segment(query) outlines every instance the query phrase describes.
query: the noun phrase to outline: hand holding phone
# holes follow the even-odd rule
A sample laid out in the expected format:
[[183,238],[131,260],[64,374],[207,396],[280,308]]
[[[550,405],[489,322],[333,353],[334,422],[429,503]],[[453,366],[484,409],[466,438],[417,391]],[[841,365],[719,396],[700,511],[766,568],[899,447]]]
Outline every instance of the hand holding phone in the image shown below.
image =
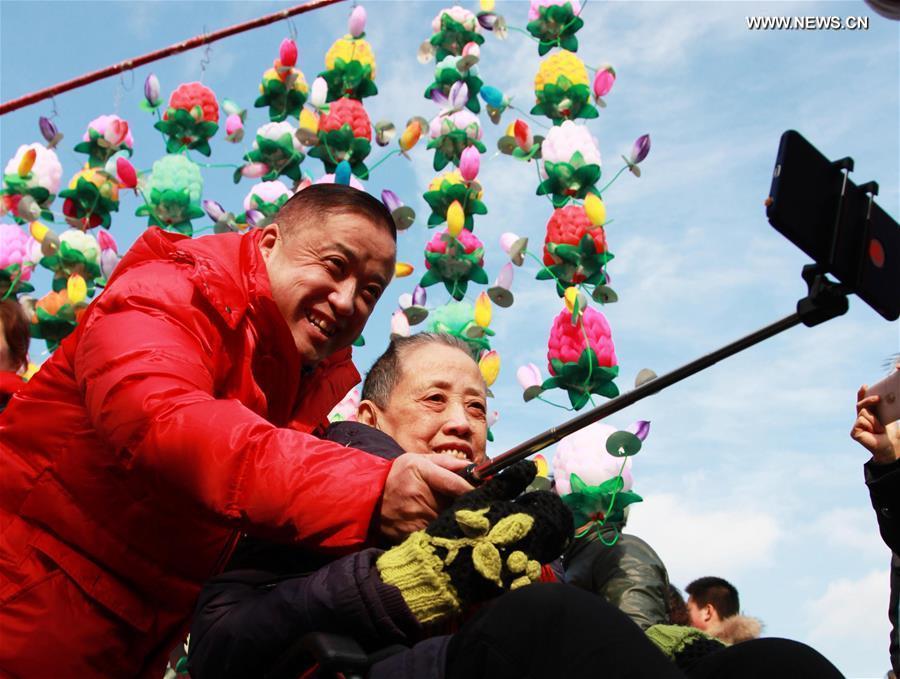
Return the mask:
[[857,417],[850,433],[851,437],[872,453],[875,464],[888,464],[900,458],[900,418],[900,368],[890,376],[868,389],[864,386],[859,388],[856,405]]
[[869,388],[866,392],[866,396],[879,396],[879,400],[874,407],[875,415],[880,423],[885,426],[900,419],[900,370],[895,370],[892,374]]

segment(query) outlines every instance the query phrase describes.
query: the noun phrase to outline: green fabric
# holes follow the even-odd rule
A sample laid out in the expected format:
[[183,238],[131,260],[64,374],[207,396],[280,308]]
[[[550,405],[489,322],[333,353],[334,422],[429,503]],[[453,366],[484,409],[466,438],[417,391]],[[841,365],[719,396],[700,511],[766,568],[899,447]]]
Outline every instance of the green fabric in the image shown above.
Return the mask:
[[687,646],[698,640],[712,638],[696,628],[678,625],[668,625],[658,624],[650,627],[645,632],[649,639],[665,654],[674,661],[676,655],[682,653]]

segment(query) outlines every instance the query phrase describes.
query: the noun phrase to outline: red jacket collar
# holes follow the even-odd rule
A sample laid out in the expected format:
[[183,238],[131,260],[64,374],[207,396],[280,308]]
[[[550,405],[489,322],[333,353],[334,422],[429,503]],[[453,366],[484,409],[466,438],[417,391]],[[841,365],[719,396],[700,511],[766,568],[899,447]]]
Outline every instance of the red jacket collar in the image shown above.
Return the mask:
[[19,391],[26,383],[21,376],[14,372],[8,371],[0,371],[0,395],[12,395]]

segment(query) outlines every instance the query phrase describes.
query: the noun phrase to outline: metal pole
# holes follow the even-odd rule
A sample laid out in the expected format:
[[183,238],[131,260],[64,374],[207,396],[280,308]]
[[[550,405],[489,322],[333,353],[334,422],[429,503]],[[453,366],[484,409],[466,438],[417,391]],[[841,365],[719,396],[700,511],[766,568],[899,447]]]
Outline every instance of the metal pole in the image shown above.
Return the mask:
[[338,2],[343,0],[312,0],[306,3],[286,9],[210,33],[197,36],[183,42],[101,69],[0,104],[0,116],[10,112],[56,95],[169,56],[189,50],[243,32]]
[[795,313],[702,357],[661,376],[657,377],[646,383],[560,425],[547,430],[521,443],[498,456],[480,465],[471,465],[464,470],[463,475],[475,484],[515,463],[544,449],[573,433],[672,385],[720,361],[803,322],[803,318],[799,313]]

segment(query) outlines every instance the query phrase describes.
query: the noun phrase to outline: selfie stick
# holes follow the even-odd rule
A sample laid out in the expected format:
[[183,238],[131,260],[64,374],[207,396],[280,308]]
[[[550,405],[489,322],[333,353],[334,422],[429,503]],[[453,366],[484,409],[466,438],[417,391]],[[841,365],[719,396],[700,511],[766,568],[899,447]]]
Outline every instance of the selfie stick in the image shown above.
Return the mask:
[[796,312],[778,321],[668,373],[650,380],[630,391],[519,444],[493,459],[479,465],[472,464],[460,472],[472,485],[477,485],[505,468],[546,448],[567,436],[713,365],[718,362],[801,323],[810,327],[844,314],[848,310],[847,287],[826,279],[823,266],[812,264],[804,267],[802,275],[809,288],[809,295],[798,302]]

